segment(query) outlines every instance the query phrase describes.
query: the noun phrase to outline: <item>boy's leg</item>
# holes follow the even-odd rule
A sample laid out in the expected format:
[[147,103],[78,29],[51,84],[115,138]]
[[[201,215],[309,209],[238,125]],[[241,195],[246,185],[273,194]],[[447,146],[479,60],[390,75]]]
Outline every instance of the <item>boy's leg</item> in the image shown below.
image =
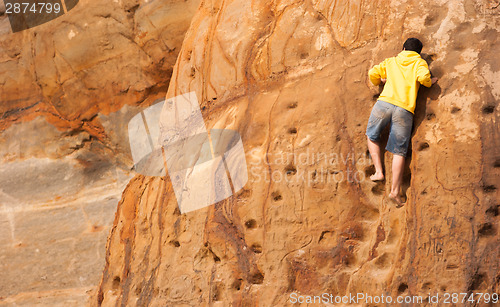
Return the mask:
[[391,198],[399,204],[403,203],[402,202],[399,193],[400,195],[400,190],[402,182],[405,163],[405,157],[400,155],[395,154],[393,155],[392,172],[392,182],[391,191],[389,195],[390,199]]
[[375,168],[375,174],[371,175],[370,178],[372,181],[376,181],[383,180],[384,178],[383,170],[382,165],[382,161],[380,145],[377,143],[373,141],[368,137],[367,136],[367,140],[369,152],[374,164]]
[[413,114],[405,109],[398,107],[394,107],[396,108],[393,114],[392,120],[392,124],[386,149],[393,153],[392,176],[392,181],[391,190],[389,197],[395,201],[399,205],[403,204],[400,196],[400,191],[402,182],[405,163],[405,157],[407,153],[411,135],[413,119]]
[[393,106],[391,104],[378,100],[372,109],[368,123],[366,132],[367,138],[368,148],[375,167],[376,173],[369,178],[373,181],[377,181],[384,180],[384,177],[382,163],[382,158],[380,145],[378,141],[381,133],[384,129],[391,121],[392,113]]

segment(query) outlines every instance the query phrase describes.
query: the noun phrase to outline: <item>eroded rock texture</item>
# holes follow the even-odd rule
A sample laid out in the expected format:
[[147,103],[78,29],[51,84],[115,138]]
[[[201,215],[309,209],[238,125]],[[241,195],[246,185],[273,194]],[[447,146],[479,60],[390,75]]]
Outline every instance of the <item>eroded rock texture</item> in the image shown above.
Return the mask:
[[82,0],[73,10],[54,20],[29,30],[16,33],[11,32],[4,6],[0,2],[0,304],[39,306],[82,306],[99,282],[104,262],[105,243],[121,193],[131,177],[132,163],[128,147],[127,124],[132,116],[159,98],[164,98],[174,63],[180,50],[183,36],[200,1],[104,1]]
[[[197,93],[207,126],[238,130],[244,142],[250,180],[242,191],[223,202],[180,216],[169,179],[137,176],[131,180],[122,196],[107,245],[106,267],[95,303],[105,306],[206,306],[284,306],[292,292],[313,295],[325,292],[340,295],[363,292],[373,295],[423,295],[448,292],[499,292],[498,196],[500,145],[498,111],[500,64],[498,60],[500,10],[496,1],[318,1],[218,1],[203,1],[191,24],[175,67],[167,96],[171,97],[193,91]],[[390,182],[375,184],[366,179],[372,170],[364,134],[370,110],[380,90],[370,85],[366,75],[370,67],[399,52],[405,39],[414,35],[424,42],[423,55],[439,82],[430,89],[422,88],[419,94],[411,152],[404,181],[407,204],[398,210],[387,198]],[[391,155],[386,153],[386,168],[389,179]]]

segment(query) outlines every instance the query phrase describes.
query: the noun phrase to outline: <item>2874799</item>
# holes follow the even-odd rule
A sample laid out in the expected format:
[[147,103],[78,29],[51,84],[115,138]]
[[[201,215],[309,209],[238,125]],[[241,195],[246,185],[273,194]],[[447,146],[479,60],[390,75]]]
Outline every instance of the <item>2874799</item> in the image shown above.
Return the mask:
[[61,12],[61,5],[58,3],[51,4],[53,3],[6,3],[5,6],[6,9],[5,14],[24,14],[28,12],[36,14],[36,13],[43,14],[48,14],[53,13],[57,14]]
[[67,13],[71,10],[78,4],[79,0],[3,0],[5,7],[5,12],[8,17],[13,32],[17,32],[33,28],[55,19]]

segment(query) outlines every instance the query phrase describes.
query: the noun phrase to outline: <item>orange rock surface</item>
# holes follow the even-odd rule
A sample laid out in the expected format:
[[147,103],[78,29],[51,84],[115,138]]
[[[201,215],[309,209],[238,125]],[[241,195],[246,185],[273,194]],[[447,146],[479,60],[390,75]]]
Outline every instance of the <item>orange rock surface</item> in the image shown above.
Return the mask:
[[104,2],[89,0],[81,0],[75,8],[60,17],[28,30],[12,33],[4,2],[0,0],[0,306],[84,306],[99,282],[104,264],[105,244],[122,191],[132,176],[132,163],[127,134],[127,125],[130,118],[157,99],[164,98],[169,80],[186,31],[199,2],[198,0],[146,1],[125,0]]
[[[249,175],[248,183],[240,193],[209,207],[180,215],[169,178],[136,176],[124,190],[107,245],[106,265],[98,295],[93,303],[104,306],[126,305],[133,306],[286,306],[292,292],[307,295],[365,293],[372,295],[420,295],[425,300],[429,294],[485,292],[500,292],[498,217],[500,140],[498,114],[500,63],[496,55],[499,49],[500,9],[495,1],[322,1],[278,1],[203,1],[191,23],[175,66],[167,97],[196,91],[207,127],[239,130],[243,140]],[[381,90],[369,84],[367,72],[372,66],[399,52],[405,39],[415,36],[424,42],[423,55],[439,82],[430,89],[421,88],[418,99],[410,157],[407,162],[403,191],[407,198],[406,206],[397,209],[387,198],[390,181],[375,184],[366,178],[373,170],[368,155],[364,132],[371,108]],[[390,175],[391,154],[386,152],[387,179]]]

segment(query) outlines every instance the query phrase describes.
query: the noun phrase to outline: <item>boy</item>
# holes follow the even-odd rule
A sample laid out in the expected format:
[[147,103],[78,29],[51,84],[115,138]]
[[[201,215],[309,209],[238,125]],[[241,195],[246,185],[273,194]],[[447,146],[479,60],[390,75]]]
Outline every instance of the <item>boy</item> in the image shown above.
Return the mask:
[[382,167],[380,145],[379,141],[381,133],[387,125],[391,124],[386,150],[393,153],[392,178],[391,190],[389,197],[399,205],[403,205],[399,194],[403,175],[404,165],[411,134],[417,93],[420,84],[429,87],[436,82],[437,78],[431,78],[427,63],[419,56],[423,46],[419,39],[409,37],[403,45],[403,50],[395,57],[388,58],[378,65],[374,66],[368,73],[371,82],[376,86],[385,82],[384,88],[372,110],[368,123],[366,132],[369,152],[374,163],[376,173],[369,177],[373,181],[381,181],[385,179]]

